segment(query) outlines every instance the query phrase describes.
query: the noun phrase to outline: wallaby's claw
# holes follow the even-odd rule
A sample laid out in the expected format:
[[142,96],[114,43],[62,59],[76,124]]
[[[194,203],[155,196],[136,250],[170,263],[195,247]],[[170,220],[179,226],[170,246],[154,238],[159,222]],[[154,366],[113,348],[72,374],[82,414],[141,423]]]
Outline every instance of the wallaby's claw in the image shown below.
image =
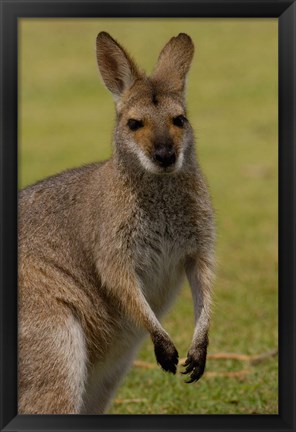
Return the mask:
[[172,353],[170,353],[164,352],[159,355],[159,353],[155,353],[156,355],[157,362],[161,367],[164,371],[169,372],[176,374],[179,355],[178,357],[178,353],[176,350]]
[[161,367],[165,371],[175,374],[177,369],[178,362],[179,356],[177,351],[173,343],[168,339],[161,339],[154,343],[155,348],[154,349],[157,362]]
[[183,365],[185,367],[186,367],[185,371],[181,372],[183,374],[188,374],[190,375],[189,380],[185,381],[185,383],[192,383],[197,381],[200,379],[204,372],[206,363],[206,351],[200,351],[192,355],[188,353],[187,359]]

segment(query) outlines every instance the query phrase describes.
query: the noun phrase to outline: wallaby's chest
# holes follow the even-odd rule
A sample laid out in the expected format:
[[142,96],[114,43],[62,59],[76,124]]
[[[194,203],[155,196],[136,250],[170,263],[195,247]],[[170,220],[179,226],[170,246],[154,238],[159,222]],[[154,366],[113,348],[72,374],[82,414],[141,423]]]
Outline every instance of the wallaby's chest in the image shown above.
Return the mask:
[[195,209],[191,202],[187,199],[186,195],[170,188],[166,191],[157,193],[151,198],[146,200],[139,208],[135,209],[134,244],[138,260],[141,261],[141,257],[160,263],[164,267],[169,267],[175,265],[186,256],[187,253],[198,240],[198,234],[199,228],[198,217],[195,213]]
[[158,200],[156,204],[152,207],[145,207],[138,210],[138,219],[133,234],[133,252],[136,266],[136,270],[142,282],[142,286],[146,297],[153,309],[157,312],[161,313],[168,307],[178,291],[183,279],[184,273],[184,261],[187,254],[191,247],[191,243],[196,241],[196,225],[192,224],[188,216],[188,212],[185,205],[180,202],[176,196],[176,199]]
[[148,241],[146,247],[140,248],[137,259],[137,271],[142,283],[142,288],[148,301],[155,312],[160,314],[167,309],[177,293],[181,285],[184,275],[183,254],[177,244],[164,237],[153,245]]

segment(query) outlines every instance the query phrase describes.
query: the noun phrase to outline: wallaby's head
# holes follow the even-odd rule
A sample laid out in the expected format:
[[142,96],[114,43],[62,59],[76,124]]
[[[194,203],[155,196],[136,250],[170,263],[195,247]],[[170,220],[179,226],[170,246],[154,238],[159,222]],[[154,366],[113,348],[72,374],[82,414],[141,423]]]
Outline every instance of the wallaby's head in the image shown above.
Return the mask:
[[185,98],[185,81],[193,57],[194,47],[191,38],[183,33],[170,39],[160,53],[156,66],[151,76],[147,77],[137,66],[124,49],[106,32],[102,32],[97,35],[96,46],[97,60],[100,72],[106,86],[112,94],[115,100],[117,116],[117,123],[115,131],[115,144],[117,153],[126,158],[132,159],[145,170],[157,174],[177,172],[183,168],[186,151],[193,143],[193,135],[191,127],[186,117]]

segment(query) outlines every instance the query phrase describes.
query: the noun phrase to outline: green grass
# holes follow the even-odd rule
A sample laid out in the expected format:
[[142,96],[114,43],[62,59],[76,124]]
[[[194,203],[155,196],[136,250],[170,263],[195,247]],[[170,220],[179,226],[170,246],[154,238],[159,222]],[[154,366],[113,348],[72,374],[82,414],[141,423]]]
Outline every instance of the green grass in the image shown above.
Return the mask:
[[[95,37],[99,31],[106,30],[121,42],[147,71],[151,71],[161,48],[171,36],[185,31],[191,35],[197,47],[187,86],[189,117],[195,130],[198,154],[209,184],[216,213],[218,237],[217,248],[218,265],[209,348],[209,353],[228,352],[254,354],[266,352],[277,347],[277,152],[277,20],[269,19],[240,20],[236,19],[166,19],[92,19],[66,20],[22,19],[20,23],[19,90],[19,187],[23,186],[67,168],[106,158],[111,154],[111,136],[115,118],[112,98],[100,81],[95,59]],[[274,357],[257,364],[233,360],[208,360],[207,373],[198,383],[186,385],[182,375],[168,376],[159,369],[132,368],[116,396],[110,413],[193,414],[271,414],[278,412],[278,360]],[[189,287],[186,283],[177,302],[164,321],[164,326],[173,338],[181,357],[185,357],[193,331],[193,313]],[[153,345],[148,339],[139,353],[139,358],[154,365]],[[247,370],[247,374],[232,378],[222,373]],[[212,372],[221,372],[221,376],[213,376]]]

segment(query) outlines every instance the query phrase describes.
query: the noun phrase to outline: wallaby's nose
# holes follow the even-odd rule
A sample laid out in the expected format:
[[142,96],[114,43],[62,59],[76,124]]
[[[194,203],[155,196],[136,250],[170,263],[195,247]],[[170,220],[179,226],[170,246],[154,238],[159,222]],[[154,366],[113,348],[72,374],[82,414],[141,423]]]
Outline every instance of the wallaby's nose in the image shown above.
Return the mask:
[[172,146],[170,145],[168,146],[163,146],[157,147],[154,153],[154,159],[157,163],[160,166],[165,168],[175,163],[176,161],[176,155],[174,150]]

